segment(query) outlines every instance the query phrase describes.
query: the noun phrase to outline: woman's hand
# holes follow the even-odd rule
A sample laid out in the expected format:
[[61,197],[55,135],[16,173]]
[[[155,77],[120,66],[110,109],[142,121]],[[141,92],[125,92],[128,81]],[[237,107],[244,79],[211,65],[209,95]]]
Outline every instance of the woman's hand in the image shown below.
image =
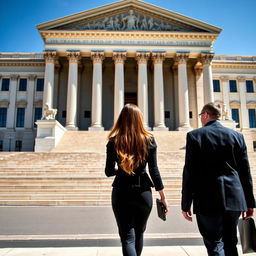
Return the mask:
[[168,206],[169,208],[168,203],[165,196],[164,190],[159,190],[161,191],[158,191],[160,196],[160,200],[163,204],[165,208],[165,214],[169,213],[168,212]]

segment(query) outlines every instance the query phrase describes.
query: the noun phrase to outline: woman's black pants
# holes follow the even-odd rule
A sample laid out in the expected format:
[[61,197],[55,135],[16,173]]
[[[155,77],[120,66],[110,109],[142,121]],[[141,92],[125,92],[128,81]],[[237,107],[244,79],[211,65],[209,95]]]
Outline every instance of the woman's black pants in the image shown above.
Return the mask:
[[112,206],[117,223],[122,246],[123,256],[140,256],[142,251],[143,245],[143,235],[146,228],[147,221],[151,211],[152,207],[152,194],[151,190],[143,190],[140,188],[129,189],[125,190],[123,189],[113,188],[112,195]]

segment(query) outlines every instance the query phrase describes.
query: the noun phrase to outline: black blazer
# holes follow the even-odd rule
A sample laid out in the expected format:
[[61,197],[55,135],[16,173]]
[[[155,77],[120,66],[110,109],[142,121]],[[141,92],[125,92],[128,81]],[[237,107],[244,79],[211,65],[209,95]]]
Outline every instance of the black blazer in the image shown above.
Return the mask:
[[187,134],[187,138],[185,164],[183,172],[182,197],[182,211],[189,211],[193,200],[194,213],[212,213],[221,212],[225,210],[236,211],[245,211],[249,208],[255,208],[255,202],[252,181],[248,159],[246,146],[243,135],[231,129],[224,127],[218,120],[211,120],[203,127],[192,131]]
[[[120,166],[120,162],[119,158],[115,149],[114,141],[110,140],[107,144],[107,156],[106,161],[105,172],[106,176],[110,177],[111,176],[115,176],[114,182],[113,182],[112,186],[116,188],[123,189],[140,188],[144,189],[148,189],[153,186],[158,191],[164,188],[162,181],[157,164],[157,146],[153,137],[152,139],[152,143],[148,145],[148,156],[145,162],[138,167],[135,171],[135,175],[130,175],[123,171]],[[151,179],[149,177],[146,171],[146,165],[148,162],[149,171]],[[115,169],[115,165],[117,162],[118,169]]]

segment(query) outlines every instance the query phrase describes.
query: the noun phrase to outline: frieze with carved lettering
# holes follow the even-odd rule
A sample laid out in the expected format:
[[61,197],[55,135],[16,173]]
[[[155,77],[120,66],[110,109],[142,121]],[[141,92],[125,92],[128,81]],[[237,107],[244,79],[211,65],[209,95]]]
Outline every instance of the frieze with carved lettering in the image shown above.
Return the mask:
[[206,32],[202,30],[191,26],[181,27],[162,20],[158,19],[142,14],[137,13],[133,10],[129,10],[128,13],[124,13],[91,21],[75,23],[53,28],[51,29],[64,30],[98,30],[121,31],[168,31],[191,32]]

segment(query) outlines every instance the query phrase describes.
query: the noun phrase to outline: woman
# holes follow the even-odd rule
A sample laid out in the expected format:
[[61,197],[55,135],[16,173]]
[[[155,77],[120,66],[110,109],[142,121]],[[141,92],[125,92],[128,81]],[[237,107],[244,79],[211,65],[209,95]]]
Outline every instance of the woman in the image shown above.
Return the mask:
[[[152,208],[152,196],[151,187],[154,187],[159,193],[161,202],[164,204],[167,214],[167,203],[163,189],[164,188],[157,164],[156,155],[156,144],[152,134],[147,131],[144,126],[142,113],[138,107],[132,104],[126,104],[122,110],[117,120],[108,137],[109,141],[107,145],[107,155],[105,173],[108,176],[115,176],[112,193],[112,206],[118,227],[124,256],[137,256],[141,255],[143,244],[143,234],[146,228],[147,221]],[[151,179],[150,179],[146,172],[146,166],[147,162]],[[117,162],[118,169],[114,169]]]

